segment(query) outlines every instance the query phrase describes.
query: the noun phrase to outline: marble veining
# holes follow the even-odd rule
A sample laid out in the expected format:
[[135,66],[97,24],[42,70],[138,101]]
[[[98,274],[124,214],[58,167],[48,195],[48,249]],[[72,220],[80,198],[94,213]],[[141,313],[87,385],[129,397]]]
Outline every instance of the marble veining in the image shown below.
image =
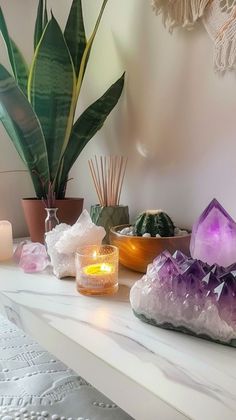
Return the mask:
[[[176,415],[182,412],[182,419],[190,418],[195,420],[236,420],[236,351],[217,344],[206,342],[200,339],[183,335],[175,332],[162,330],[142,323],[134,317],[128,301],[129,287],[121,287],[118,295],[112,298],[94,298],[81,296],[76,292],[74,281],[58,280],[49,274],[44,276],[30,275],[21,275],[15,270],[3,265],[0,269],[0,302],[5,307],[9,317],[16,317],[15,322],[23,328],[27,323],[20,308],[27,308],[27,314],[32,314],[32,320],[36,317],[65,337],[69,341],[76,342],[117,370],[128,377],[165,403],[176,410]],[[139,278],[138,274],[129,277],[129,271],[123,271],[124,284],[131,286],[134,280]]]

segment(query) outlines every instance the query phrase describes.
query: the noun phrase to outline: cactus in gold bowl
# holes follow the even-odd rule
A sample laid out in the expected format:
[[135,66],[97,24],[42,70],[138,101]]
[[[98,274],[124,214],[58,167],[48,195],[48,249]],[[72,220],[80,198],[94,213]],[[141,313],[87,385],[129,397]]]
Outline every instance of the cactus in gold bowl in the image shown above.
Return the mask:
[[188,255],[191,235],[189,231],[187,230],[176,227],[170,217],[166,213],[161,210],[148,210],[141,213],[136,219],[133,225],[122,225],[111,228],[110,233],[110,243],[118,247],[119,249],[119,253],[120,263],[126,267],[136,271],[145,273],[148,265],[153,261],[156,256],[165,250],[167,250],[171,253],[179,250]]

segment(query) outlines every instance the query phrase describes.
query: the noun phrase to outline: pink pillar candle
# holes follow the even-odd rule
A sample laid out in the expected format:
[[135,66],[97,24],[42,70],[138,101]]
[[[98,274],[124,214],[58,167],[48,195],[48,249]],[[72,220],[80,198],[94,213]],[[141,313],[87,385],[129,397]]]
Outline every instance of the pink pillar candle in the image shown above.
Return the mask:
[[0,221],[0,261],[11,259],[13,255],[13,247],[12,230],[12,226],[10,222],[8,221],[2,220],[4,221]]

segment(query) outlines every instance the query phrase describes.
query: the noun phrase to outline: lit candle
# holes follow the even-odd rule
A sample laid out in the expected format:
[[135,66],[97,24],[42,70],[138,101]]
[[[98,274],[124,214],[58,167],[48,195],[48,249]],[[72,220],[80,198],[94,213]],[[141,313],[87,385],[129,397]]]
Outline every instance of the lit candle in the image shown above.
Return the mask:
[[84,273],[87,275],[101,276],[109,274],[113,272],[114,272],[114,268],[112,265],[112,264],[101,263],[99,264],[93,264],[83,268]]
[[2,220],[4,221],[0,221],[0,261],[8,260],[8,259],[12,258],[13,252],[13,247],[12,230],[12,226],[10,222],[8,221]]
[[118,249],[109,245],[105,245],[100,247],[96,247],[90,246],[86,247],[76,253],[76,270],[77,288],[80,293],[88,295],[97,295],[114,294],[118,289]]

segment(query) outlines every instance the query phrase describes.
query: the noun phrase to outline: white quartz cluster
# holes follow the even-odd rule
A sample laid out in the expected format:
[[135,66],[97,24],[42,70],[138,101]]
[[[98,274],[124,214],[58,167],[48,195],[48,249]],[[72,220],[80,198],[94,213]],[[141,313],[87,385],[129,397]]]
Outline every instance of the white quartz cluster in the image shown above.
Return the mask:
[[92,221],[87,210],[84,210],[75,224],[71,226],[63,223],[58,225],[51,231],[46,234],[46,240],[47,250],[50,257],[53,268],[53,273],[59,278],[70,276],[75,277],[75,253],[78,248],[89,245],[100,245],[106,233],[104,227],[96,226]]

